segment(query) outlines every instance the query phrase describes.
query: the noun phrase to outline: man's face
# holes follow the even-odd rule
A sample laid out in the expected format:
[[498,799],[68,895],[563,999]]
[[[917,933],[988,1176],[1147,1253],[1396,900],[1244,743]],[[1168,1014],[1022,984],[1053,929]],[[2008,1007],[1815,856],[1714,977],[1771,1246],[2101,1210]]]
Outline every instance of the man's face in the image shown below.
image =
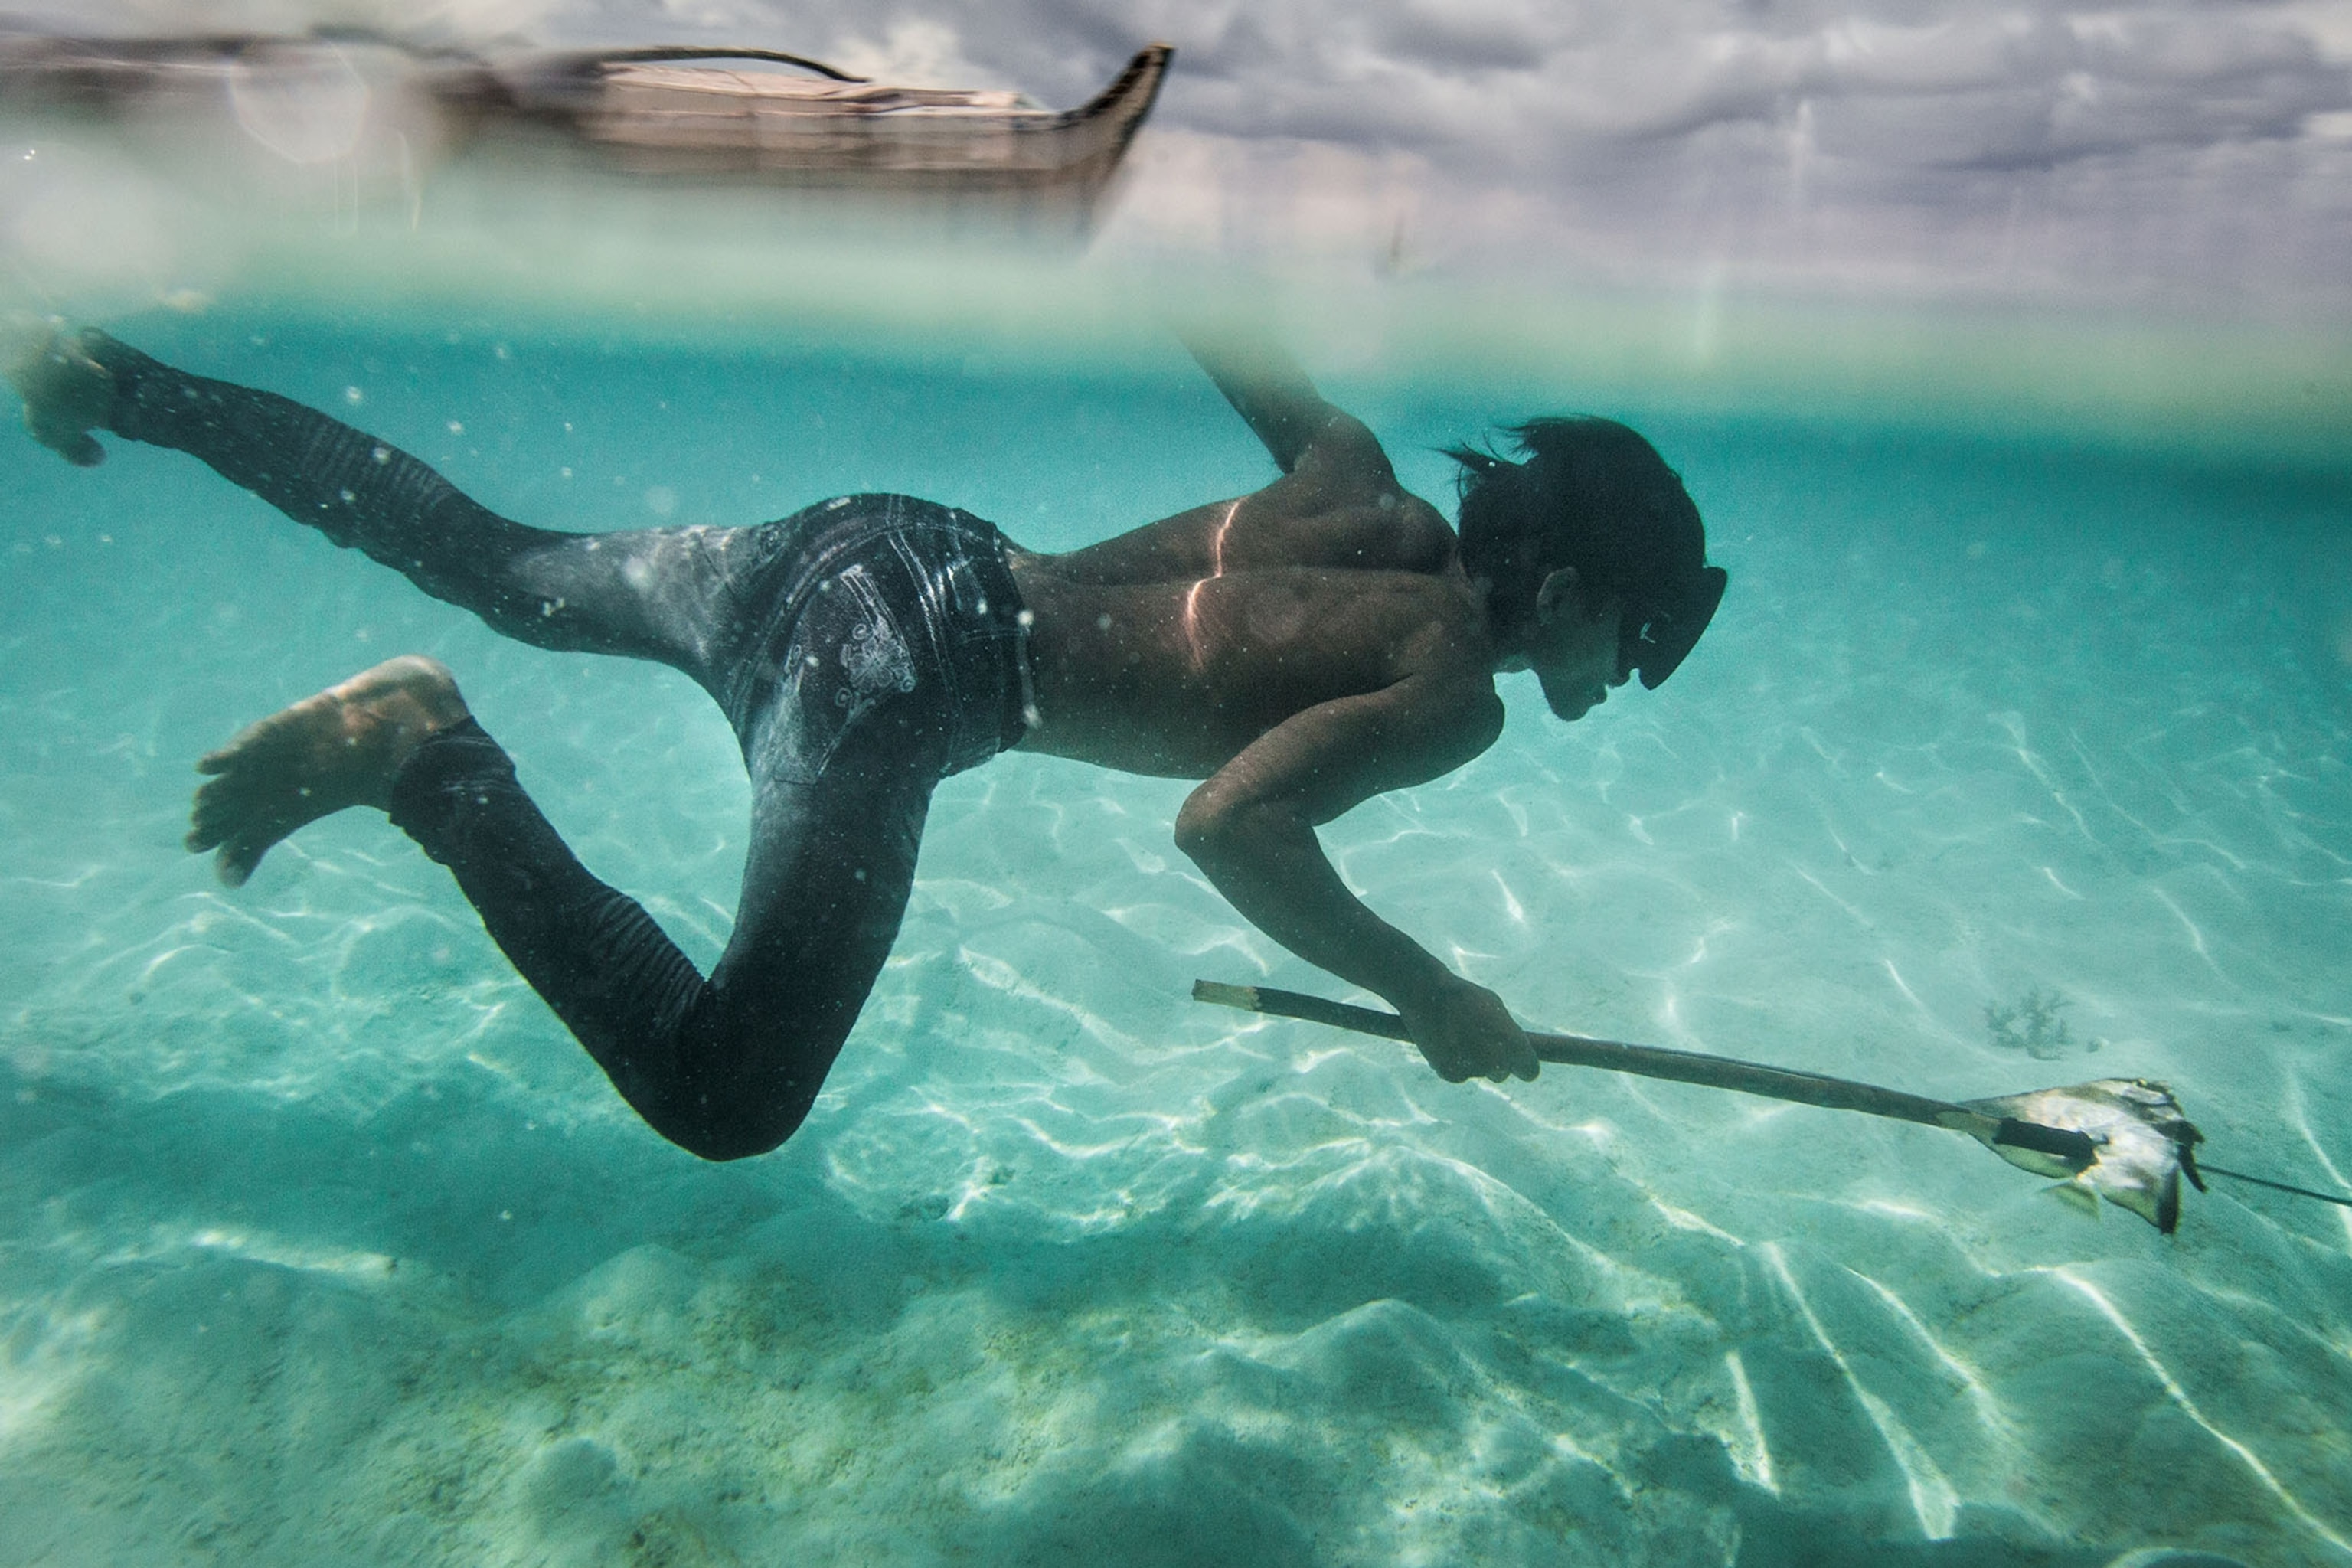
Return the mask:
[[1622,685],[1631,674],[1620,665],[1622,605],[1613,598],[1594,608],[1584,604],[1580,595],[1570,595],[1544,615],[1526,655],[1528,665],[1538,676],[1549,706],[1562,721],[1577,721],[1605,700],[1609,689]]

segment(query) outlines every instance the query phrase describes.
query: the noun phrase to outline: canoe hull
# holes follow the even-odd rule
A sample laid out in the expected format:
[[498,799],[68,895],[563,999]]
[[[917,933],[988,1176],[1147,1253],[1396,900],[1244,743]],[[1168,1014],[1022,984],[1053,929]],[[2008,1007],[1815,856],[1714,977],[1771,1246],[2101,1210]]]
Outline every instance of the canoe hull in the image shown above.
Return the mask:
[[[685,51],[542,52],[492,58],[408,48],[374,38],[224,37],[151,40],[84,40],[0,34],[0,114],[98,125],[166,149],[248,139],[294,163],[364,159],[370,144],[398,144],[399,160],[427,179],[435,167],[457,159],[748,190],[802,191],[1058,212],[1088,222],[1155,101],[1173,53],[1163,44],[1143,48],[1092,101],[1066,112],[1041,109],[1012,93],[912,89],[765,68],[787,57],[707,65]],[[254,104],[297,103],[306,127],[352,103],[350,135],[317,157],[271,135]]]

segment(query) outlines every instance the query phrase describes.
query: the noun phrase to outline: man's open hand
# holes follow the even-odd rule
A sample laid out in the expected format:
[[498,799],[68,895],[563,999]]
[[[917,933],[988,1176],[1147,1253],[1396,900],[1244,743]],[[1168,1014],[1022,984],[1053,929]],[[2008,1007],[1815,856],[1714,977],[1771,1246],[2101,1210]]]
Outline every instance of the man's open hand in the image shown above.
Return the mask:
[[0,324],[0,371],[24,400],[26,426],[36,440],[78,466],[91,468],[103,460],[104,451],[89,431],[104,426],[112,407],[114,390],[112,375],[89,356],[79,334],[57,319],[19,318]]
[[1479,1075],[1498,1082],[1512,1075],[1530,1081],[1538,1076],[1538,1061],[1526,1035],[1494,992],[1456,978],[1427,996],[1399,1008],[1412,1039],[1438,1075],[1454,1083]]

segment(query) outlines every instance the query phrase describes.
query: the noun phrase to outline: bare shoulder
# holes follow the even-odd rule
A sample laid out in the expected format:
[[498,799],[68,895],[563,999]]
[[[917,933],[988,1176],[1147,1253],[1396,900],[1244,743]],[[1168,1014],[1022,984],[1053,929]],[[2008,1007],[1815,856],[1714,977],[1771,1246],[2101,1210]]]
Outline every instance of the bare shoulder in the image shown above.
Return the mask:
[[1199,506],[1078,551],[1038,559],[1038,569],[1069,582],[1097,584],[1180,584],[1253,571],[1318,569],[1436,574],[1446,573],[1458,557],[1458,540],[1436,508],[1397,487],[1391,474],[1385,483],[1365,482],[1360,470],[1328,477],[1302,464],[1300,469],[1255,492]]
[[1292,471],[1234,505],[1234,535],[1248,537],[1255,563],[1433,574],[1444,572],[1456,556],[1459,541],[1435,507],[1402,488],[1378,437],[1359,418],[1336,412],[1308,443]]
[[1379,438],[1363,421],[1327,404],[1307,386],[1287,398],[1256,396],[1257,389],[1244,385],[1227,388],[1286,470],[1258,490],[1195,507],[1080,550],[1038,559],[1034,568],[1070,583],[1099,585],[1192,583],[1240,572],[1307,569],[1444,574],[1458,559],[1458,540],[1438,509],[1403,489]]
[[1282,493],[1301,508],[1374,503],[1382,496],[1403,496],[1388,454],[1375,433],[1360,417],[1334,408],[1312,434],[1288,473],[1260,494]]

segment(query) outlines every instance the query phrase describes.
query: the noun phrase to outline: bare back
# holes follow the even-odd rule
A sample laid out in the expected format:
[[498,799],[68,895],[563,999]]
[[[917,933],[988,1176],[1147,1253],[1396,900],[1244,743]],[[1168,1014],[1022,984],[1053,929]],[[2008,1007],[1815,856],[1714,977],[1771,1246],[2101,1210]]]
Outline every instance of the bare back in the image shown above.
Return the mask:
[[1136,773],[1206,779],[1285,721],[1335,700],[1378,692],[1413,677],[1456,673],[1483,685],[1488,664],[1478,605],[1457,562],[1455,535],[1430,504],[1402,490],[1374,436],[1356,419],[1335,413],[1307,441],[1291,471],[1255,493],[1202,506],[1066,555],[1016,555],[1013,569],[1037,622],[1033,636],[1042,718],[1025,747]]

